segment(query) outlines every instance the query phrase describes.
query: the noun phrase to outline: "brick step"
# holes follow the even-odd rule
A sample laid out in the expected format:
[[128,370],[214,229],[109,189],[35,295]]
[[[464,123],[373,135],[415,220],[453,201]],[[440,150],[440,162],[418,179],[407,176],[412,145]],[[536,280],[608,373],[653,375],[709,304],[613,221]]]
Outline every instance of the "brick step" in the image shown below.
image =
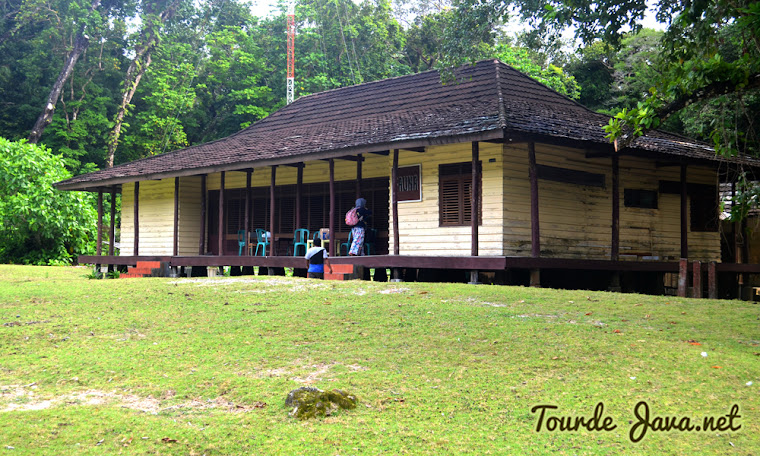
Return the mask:
[[137,268],[146,268],[148,269],[161,268],[161,262],[159,261],[138,261],[136,265]]
[[331,266],[333,273],[352,274],[354,271],[354,265],[350,264],[331,264]]
[[327,280],[336,280],[340,281],[349,280],[353,279],[352,274],[336,273],[331,273],[325,272],[324,275],[324,279]]
[[143,275],[151,275],[153,271],[149,268],[139,267],[133,267],[135,268],[130,267],[129,269],[128,267],[128,273],[138,274]]
[[146,277],[142,274],[140,274],[128,272],[127,273],[123,273],[119,275],[119,278],[141,278]]

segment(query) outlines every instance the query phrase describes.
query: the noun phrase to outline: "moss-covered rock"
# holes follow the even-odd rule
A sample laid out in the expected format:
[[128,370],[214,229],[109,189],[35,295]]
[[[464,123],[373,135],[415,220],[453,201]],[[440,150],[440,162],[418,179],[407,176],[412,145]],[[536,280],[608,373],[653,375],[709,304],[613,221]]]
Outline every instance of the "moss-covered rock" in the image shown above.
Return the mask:
[[325,391],[314,387],[302,387],[291,391],[286,398],[286,405],[292,408],[290,415],[302,420],[319,416],[328,416],[338,409],[352,409],[356,407],[358,400],[355,396],[347,392],[340,390]]

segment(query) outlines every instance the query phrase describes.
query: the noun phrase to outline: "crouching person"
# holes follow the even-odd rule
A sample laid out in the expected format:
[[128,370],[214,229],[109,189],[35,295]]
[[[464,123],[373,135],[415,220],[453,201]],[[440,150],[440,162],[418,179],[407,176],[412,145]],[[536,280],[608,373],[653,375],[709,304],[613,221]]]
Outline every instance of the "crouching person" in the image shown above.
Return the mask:
[[327,266],[329,272],[332,273],[332,269],[328,260],[328,255],[325,249],[321,245],[320,240],[315,240],[316,245],[308,250],[305,255],[308,267],[307,276],[309,278],[324,279],[324,267]]

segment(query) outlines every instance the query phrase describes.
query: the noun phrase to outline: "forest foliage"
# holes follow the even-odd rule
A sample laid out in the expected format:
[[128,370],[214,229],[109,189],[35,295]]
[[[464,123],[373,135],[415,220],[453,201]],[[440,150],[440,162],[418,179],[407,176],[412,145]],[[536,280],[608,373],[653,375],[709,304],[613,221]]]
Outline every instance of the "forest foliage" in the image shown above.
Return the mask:
[[[296,96],[490,58],[499,59],[590,108],[614,116],[607,131],[623,144],[650,128],[658,127],[708,141],[722,154],[760,155],[757,136],[758,110],[760,5],[746,1],[658,2],[657,16],[663,23],[663,31],[641,29],[645,0],[606,0],[587,2],[516,0],[395,1],[385,0],[296,0]],[[10,0],[0,3],[0,134],[21,151],[36,143],[53,153],[69,173],[78,174],[228,136],[284,106],[286,66],[285,1],[265,17],[257,17],[246,0]],[[509,19],[520,19],[523,28],[504,27]],[[86,241],[68,247],[84,248]]]

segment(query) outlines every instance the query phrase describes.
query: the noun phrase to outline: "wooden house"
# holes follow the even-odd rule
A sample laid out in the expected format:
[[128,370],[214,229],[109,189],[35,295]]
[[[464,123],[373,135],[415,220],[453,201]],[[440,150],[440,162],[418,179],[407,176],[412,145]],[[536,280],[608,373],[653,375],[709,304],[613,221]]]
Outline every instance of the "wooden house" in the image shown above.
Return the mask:
[[[328,245],[333,254],[349,232],[342,218],[358,195],[367,199],[374,214],[373,228],[378,232],[371,257],[334,260],[376,268],[458,269],[468,271],[530,271],[533,284],[538,282],[538,270],[638,272],[662,274],[679,270],[679,260],[719,262],[721,254],[718,213],[718,186],[721,173],[731,164],[716,156],[711,147],[683,137],[655,130],[636,140],[627,149],[616,152],[602,131],[610,117],[593,112],[498,61],[488,60],[455,71],[456,82],[444,83],[436,71],[372,82],[305,96],[251,126],[228,137],[58,182],[58,189],[122,193],[121,253],[80,258],[82,262],[102,264],[132,264],[140,258],[158,258],[172,265],[299,266],[288,250],[295,228],[329,228],[335,240]],[[252,232],[259,227],[275,234],[265,257],[239,256],[238,230]],[[745,166],[759,163],[745,158]]]

